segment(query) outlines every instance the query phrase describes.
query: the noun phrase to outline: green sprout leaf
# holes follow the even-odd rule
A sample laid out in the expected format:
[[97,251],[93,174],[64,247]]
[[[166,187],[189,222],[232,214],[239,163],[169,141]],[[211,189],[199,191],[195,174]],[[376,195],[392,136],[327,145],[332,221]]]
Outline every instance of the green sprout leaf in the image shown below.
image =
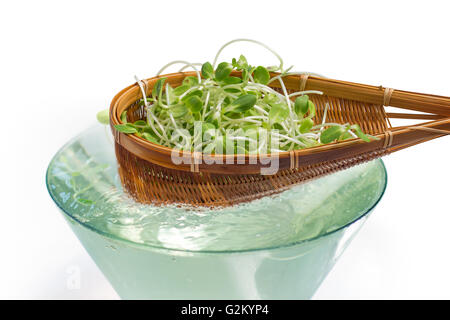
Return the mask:
[[159,143],[157,138],[151,134],[147,132],[143,132],[142,135],[142,137],[148,141],[158,144]]
[[216,126],[213,124],[208,122],[204,122],[202,125],[202,132],[204,137],[214,137],[216,132]]
[[120,119],[122,123],[127,123],[127,111],[123,111],[125,112],[122,112]]
[[324,130],[320,136],[320,141],[325,144],[330,143],[340,138],[342,134],[346,131],[344,127],[342,126],[332,126]]
[[182,85],[175,88],[173,92],[176,96],[180,96],[181,95],[185,92],[190,88],[190,86],[185,84],[186,85]]
[[236,60],[234,57],[232,61],[232,66],[238,70],[248,69],[248,63],[246,57],[242,55],[240,55],[239,60]]
[[130,124],[118,124],[113,126],[120,132],[130,134],[137,133],[138,131],[137,129]]
[[249,74],[248,70],[244,69],[242,71],[242,81],[246,87],[247,83],[248,85],[249,78]]
[[269,93],[264,96],[263,101],[268,104],[273,104],[277,102],[278,100],[277,96],[271,93]]
[[[272,128],[278,130],[282,131],[284,130],[282,126],[278,123],[274,123],[272,127],[274,127]],[[265,127],[264,125],[266,124],[263,124],[263,127]]]
[[316,111],[316,109],[314,104],[310,99],[308,102],[308,106],[309,118],[311,118],[315,117]]
[[240,93],[241,91],[240,89],[236,88],[228,88],[224,89],[225,92],[230,93]]
[[94,201],[88,199],[78,198],[75,200],[81,204],[86,205],[91,205],[95,203]]
[[343,141],[344,140],[352,139],[354,137],[347,131],[345,132],[340,136],[339,140]]
[[109,109],[105,109],[97,113],[97,119],[99,123],[107,125],[108,123],[109,125]]
[[270,75],[266,68],[262,66],[258,66],[254,71],[254,78],[255,82],[267,85],[270,79]]
[[203,124],[202,122],[202,131],[205,132],[209,130],[214,129],[215,131],[216,127],[214,124],[208,122],[204,122]]
[[171,111],[172,115],[175,119],[180,118],[186,115],[188,111],[188,108],[183,104],[179,104],[170,108],[170,113]]
[[143,120],[138,120],[134,122],[133,125],[135,127],[145,127],[147,126],[147,122]]
[[241,113],[246,111],[250,109],[256,104],[257,98],[255,95],[251,94],[244,94],[246,95],[242,95],[232,102],[231,105],[233,107],[232,111],[237,113]]
[[223,62],[219,64],[215,72],[215,74],[216,80],[221,81],[228,77],[230,74],[233,68],[231,64],[226,62]]
[[284,121],[289,115],[289,110],[285,104],[273,104],[269,112],[268,116],[271,122],[274,123],[280,123]]
[[[140,106],[145,105],[144,100],[145,99],[141,99],[140,98],[139,103]],[[149,97],[147,97],[146,101],[149,102],[153,102],[154,100],[153,98]]]
[[186,106],[190,109],[192,113],[195,113],[201,111],[202,109],[203,104],[201,99],[197,96],[196,95],[189,97],[185,102]]
[[355,124],[350,127],[355,133],[359,138],[366,142],[370,142],[371,141],[368,135],[365,134],[360,127],[360,126]]
[[304,95],[297,97],[295,101],[294,107],[295,113],[301,117],[303,117],[308,111],[308,105],[309,99],[308,95]]
[[188,100],[191,97],[196,96],[200,98],[201,98],[203,94],[202,90],[197,90],[199,89],[195,90],[194,90],[185,95],[181,100],[184,102]]
[[303,134],[311,131],[311,130],[314,125],[314,121],[313,120],[309,118],[306,118],[301,121],[300,129],[299,127],[300,133],[302,133]]
[[[223,80],[224,84],[228,85],[233,84],[238,84],[242,82],[242,79],[238,77],[230,76],[229,76]],[[240,91],[238,88],[238,92]]]
[[203,64],[201,70],[202,76],[206,79],[212,79],[214,76],[214,70],[212,64],[208,62],[207,62]]
[[152,93],[153,98],[161,97],[164,86],[164,84],[167,78],[163,77],[163,78],[158,79],[153,88]]
[[183,80],[182,85],[186,85],[190,88],[199,84],[198,79],[197,77],[192,76],[188,76]]

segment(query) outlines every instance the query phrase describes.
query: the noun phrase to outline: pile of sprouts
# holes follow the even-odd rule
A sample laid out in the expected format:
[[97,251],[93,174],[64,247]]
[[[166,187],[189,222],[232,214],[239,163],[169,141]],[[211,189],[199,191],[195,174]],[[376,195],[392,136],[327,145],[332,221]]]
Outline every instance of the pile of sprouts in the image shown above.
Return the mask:
[[[309,97],[313,95],[322,95],[320,91],[301,91],[288,94],[282,77],[294,74],[303,74],[298,72],[290,72],[291,68],[284,69],[282,58],[273,50],[261,42],[248,39],[237,39],[224,44],[217,53],[212,63],[193,63],[179,60],[168,63],[158,72],[157,77],[169,67],[176,64],[182,65],[181,71],[191,67],[197,76],[186,76],[180,86],[173,88],[163,76],[155,83],[150,96],[146,96],[143,82],[135,77],[144,97],[138,102],[145,107],[147,119],[131,123],[127,122],[125,112],[121,118],[122,124],[115,126],[117,130],[129,134],[134,134],[153,143],[180,150],[220,154],[232,152],[239,154],[264,153],[272,153],[312,147],[350,138],[360,138],[368,142],[375,137],[364,134],[357,124],[326,123],[328,107],[327,103],[321,121],[315,121],[316,107]],[[265,48],[275,55],[279,62],[277,67],[251,66],[243,55],[229,62],[216,63],[224,48],[233,43],[242,41],[252,42]],[[277,80],[281,84],[281,93],[274,90],[269,85]],[[98,114],[99,121],[108,122],[107,111]],[[232,75],[232,71],[241,71],[241,76],[237,77]]]

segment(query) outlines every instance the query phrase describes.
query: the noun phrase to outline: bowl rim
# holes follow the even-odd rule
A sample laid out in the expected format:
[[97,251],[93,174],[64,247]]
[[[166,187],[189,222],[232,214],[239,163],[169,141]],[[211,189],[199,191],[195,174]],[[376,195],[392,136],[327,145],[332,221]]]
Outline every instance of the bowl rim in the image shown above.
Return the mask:
[[108,238],[115,241],[123,242],[124,244],[149,250],[195,254],[225,254],[248,253],[289,248],[302,245],[313,242],[319,239],[328,237],[336,233],[349,227],[372,212],[382,199],[386,191],[388,182],[388,176],[386,167],[383,160],[379,158],[371,161],[378,161],[381,165],[384,175],[384,183],[376,201],[366,211],[347,223],[331,231],[309,238],[280,245],[257,248],[230,250],[196,250],[172,248],[144,243],[137,242],[114,235],[96,228],[82,221],[74,216],[59,203],[55,198],[51,190],[49,181],[50,171],[55,159],[70,145],[75,141],[83,136],[89,131],[94,129],[98,126],[91,126],[74,137],[64,144],[51,159],[46,171],[45,177],[47,190],[51,198],[58,208],[71,220],[101,236]]

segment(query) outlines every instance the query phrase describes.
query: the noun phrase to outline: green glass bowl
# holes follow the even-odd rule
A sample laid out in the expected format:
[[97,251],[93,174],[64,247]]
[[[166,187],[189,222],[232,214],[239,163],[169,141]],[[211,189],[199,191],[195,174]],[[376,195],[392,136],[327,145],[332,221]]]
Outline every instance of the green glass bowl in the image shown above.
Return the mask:
[[[339,257],[383,196],[387,181],[386,171],[382,160],[374,160],[364,169],[380,177],[379,186],[375,195],[371,196],[367,206],[352,219],[328,232],[299,240],[274,246],[231,250],[185,250],[174,248],[167,248],[137,241],[132,235],[120,237],[104,228],[97,227],[89,223],[80,212],[81,208],[90,208],[89,199],[77,198],[78,203],[74,204],[74,194],[82,192],[66,181],[58,180],[65,165],[84,159],[82,163],[76,163],[81,167],[89,167],[92,172],[101,172],[102,177],[106,182],[104,193],[108,194],[108,184],[121,187],[117,176],[114,149],[111,138],[103,126],[95,126],[70,141],[54,156],[47,170],[46,181],[50,195],[87,251],[122,299],[308,299],[312,297]],[[96,162],[110,165],[108,170],[98,170],[91,164]],[[356,175],[355,169],[351,168],[344,171],[346,175]],[[327,176],[308,183],[321,180],[322,185],[331,179]],[[357,193],[349,196],[364,198],[365,194]],[[97,208],[93,214],[103,209],[107,214],[108,208]],[[87,175],[87,180],[95,177]],[[339,212],[339,208],[334,208],[335,212]]]

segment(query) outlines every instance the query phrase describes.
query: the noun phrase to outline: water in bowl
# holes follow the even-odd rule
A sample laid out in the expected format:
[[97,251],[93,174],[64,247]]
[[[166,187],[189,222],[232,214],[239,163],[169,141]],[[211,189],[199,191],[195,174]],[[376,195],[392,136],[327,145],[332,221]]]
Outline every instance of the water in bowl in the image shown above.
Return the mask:
[[[123,192],[117,172],[113,147],[108,143],[89,149],[90,144],[95,142],[82,140],[65,148],[55,157],[49,170],[48,184],[55,193],[56,199],[63,209],[71,213],[74,218],[94,228],[127,240],[166,248],[199,251],[207,250],[212,251],[245,250],[281,246],[316,237],[334,230],[352,221],[372,207],[378,199],[385,182],[384,170],[377,170],[382,164],[378,161],[373,161],[296,187],[277,195],[230,207],[214,209],[170,205],[160,206],[138,204]],[[98,138],[105,139],[105,132],[98,130]]]

